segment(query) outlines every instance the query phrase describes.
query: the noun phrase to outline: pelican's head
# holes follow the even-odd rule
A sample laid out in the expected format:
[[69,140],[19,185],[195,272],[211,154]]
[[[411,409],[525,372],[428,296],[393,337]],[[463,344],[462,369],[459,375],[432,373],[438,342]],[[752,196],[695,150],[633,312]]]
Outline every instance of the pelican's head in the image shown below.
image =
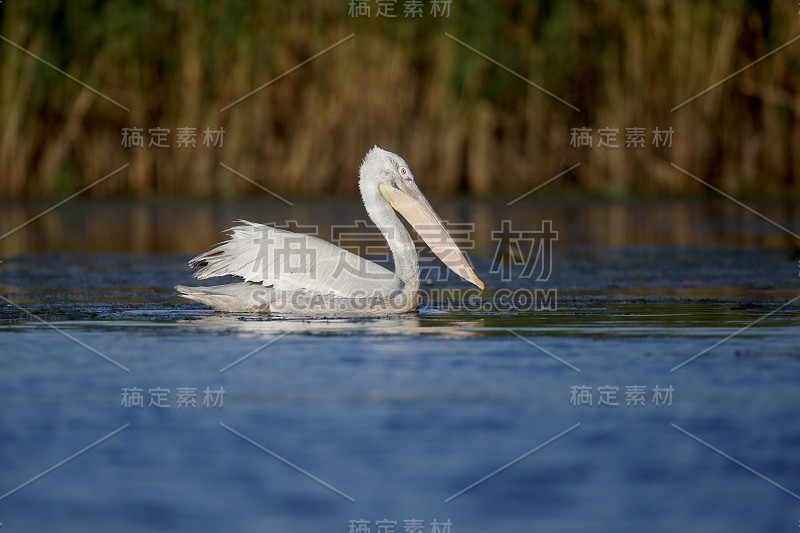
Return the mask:
[[393,209],[401,214],[445,265],[461,277],[483,290],[485,285],[476,275],[440,219],[418,187],[407,163],[399,156],[375,146],[367,152],[359,171],[359,186],[365,203],[382,199],[386,210]]

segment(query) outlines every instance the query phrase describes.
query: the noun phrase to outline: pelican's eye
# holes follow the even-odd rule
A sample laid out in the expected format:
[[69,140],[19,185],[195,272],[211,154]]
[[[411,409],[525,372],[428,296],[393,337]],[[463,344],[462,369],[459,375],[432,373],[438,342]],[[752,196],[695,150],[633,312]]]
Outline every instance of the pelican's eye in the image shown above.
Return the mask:
[[411,179],[409,174],[410,174],[407,168],[403,166],[399,166],[399,172],[404,179],[409,180]]

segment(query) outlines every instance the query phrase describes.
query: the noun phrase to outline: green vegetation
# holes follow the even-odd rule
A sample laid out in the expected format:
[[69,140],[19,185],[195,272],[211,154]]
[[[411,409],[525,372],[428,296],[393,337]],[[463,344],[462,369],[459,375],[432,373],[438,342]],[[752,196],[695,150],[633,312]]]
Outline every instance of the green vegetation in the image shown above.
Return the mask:
[[[670,166],[671,162],[732,194],[800,195],[800,41],[792,44],[672,112],[676,106],[800,34],[798,4],[789,1],[701,0],[593,1],[452,0],[449,17],[434,17],[426,0],[421,18],[404,18],[404,0],[396,2],[397,19],[377,18],[377,2],[371,1],[371,17],[349,17],[349,1],[111,1],[30,2],[8,0],[0,4],[0,34],[130,109],[124,110],[2,40],[0,44],[0,198],[33,197],[77,191],[128,162],[128,168],[90,190],[91,196],[136,195],[242,196],[260,191],[220,166],[220,161],[280,194],[354,193],[356,169],[367,149],[375,143],[406,157],[426,191],[520,194],[580,161],[581,166],[548,187],[547,192],[677,194],[706,193],[705,187]],[[355,37],[222,112],[226,106],[352,33]],[[581,110],[574,110],[446,36],[446,32]],[[594,147],[571,147],[571,128],[592,128]],[[145,148],[122,146],[123,128],[143,128]],[[148,147],[150,128],[169,128],[169,148]],[[626,127],[645,129],[645,147],[625,147]],[[177,147],[177,128],[197,128],[196,147]],[[598,147],[598,128],[617,128],[617,148]],[[653,130],[674,130],[672,148],[652,146]],[[225,130],[223,147],[203,146],[204,129]]]

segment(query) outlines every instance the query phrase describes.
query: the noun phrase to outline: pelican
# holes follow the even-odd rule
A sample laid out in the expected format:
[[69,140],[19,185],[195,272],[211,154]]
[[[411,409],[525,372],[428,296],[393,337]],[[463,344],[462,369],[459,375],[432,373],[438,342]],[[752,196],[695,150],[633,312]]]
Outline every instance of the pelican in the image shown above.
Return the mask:
[[189,261],[191,267],[199,267],[193,276],[199,280],[228,274],[242,278],[242,282],[206,287],[177,286],[180,295],[224,312],[247,313],[270,313],[290,315],[389,315],[407,312],[416,308],[420,283],[417,253],[411,237],[396,213],[400,213],[444,264],[462,278],[483,290],[485,285],[478,278],[440,219],[418,187],[409,166],[400,156],[375,146],[367,152],[359,169],[359,188],[366,211],[386,240],[394,259],[395,272],[318,238],[246,221],[228,230],[229,240]]

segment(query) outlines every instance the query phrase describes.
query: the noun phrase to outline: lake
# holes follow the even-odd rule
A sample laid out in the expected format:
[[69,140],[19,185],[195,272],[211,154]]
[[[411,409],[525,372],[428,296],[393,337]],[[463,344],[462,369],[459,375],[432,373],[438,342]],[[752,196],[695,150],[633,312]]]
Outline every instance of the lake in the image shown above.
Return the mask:
[[[187,260],[225,238],[221,232],[237,219],[292,225],[387,261],[386,252],[357,199],[298,201],[292,207],[265,196],[237,202],[75,200],[0,239],[0,524],[7,531],[485,532],[526,531],[798,531],[800,504],[800,240],[726,199],[622,201],[529,197],[509,206],[500,199],[431,198],[487,286],[482,294],[426,258],[420,311],[388,318],[294,318],[220,314],[176,296],[173,286],[193,282]],[[781,226],[800,232],[800,207],[791,201],[760,201],[747,204]],[[6,234],[52,204],[0,205],[0,234]]]

